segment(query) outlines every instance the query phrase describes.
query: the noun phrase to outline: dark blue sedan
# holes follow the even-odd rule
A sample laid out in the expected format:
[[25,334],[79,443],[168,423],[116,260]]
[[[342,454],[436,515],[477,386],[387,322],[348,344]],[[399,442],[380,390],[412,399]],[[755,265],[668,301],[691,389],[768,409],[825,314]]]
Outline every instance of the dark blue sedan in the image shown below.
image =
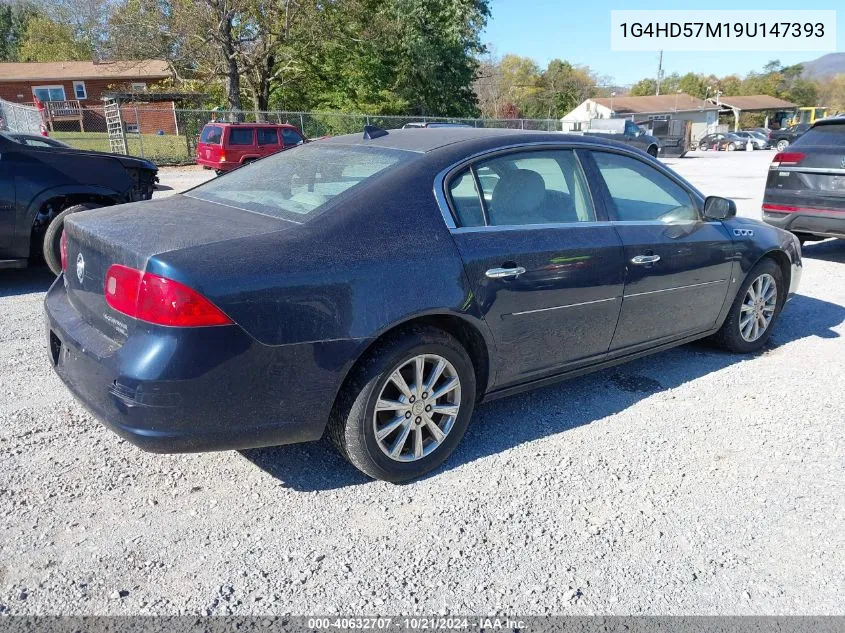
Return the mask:
[[372,477],[393,481],[415,478],[443,462],[461,441],[476,403],[565,379],[705,337],[743,354],[764,346],[789,295],[795,291],[801,275],[800,245],[791,233],[737,216],[733,201],[704,195],[646,153],[611,141],[552,133],[457,128],[450,129],[379,131],[318,141],[268,158],[174,197],[79,213],[67,219],[63,249],[64,271],[46,296],[50,352],[55,369],[74,395],[106,425],[142,449],[165,452],[235,449],[316,440],[326,432],[351,463]]

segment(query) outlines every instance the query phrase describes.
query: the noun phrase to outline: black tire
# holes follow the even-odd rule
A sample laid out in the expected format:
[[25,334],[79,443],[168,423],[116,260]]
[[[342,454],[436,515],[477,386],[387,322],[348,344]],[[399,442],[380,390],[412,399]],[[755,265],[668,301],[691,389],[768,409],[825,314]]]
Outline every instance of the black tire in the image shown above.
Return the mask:
[[652,145],[648,148],[647,153],[651,156],[655,158],[657,158],[658,154],[658,149],[657,147]]
[[735,151],[736,149],[736,145],[732,142],[727,145],[727,151]]
[[777,140],[776,149],[779,152],[783,152],[789,145],[789,141],[785,139],[782,139],[778,141]]
[[58,276],[62,272],[61,265],[61,251],[60,244],[63,231],[64,220],[68,215],[81,211],[99,208],[103,206],[95,203],[85,203],[66,208],[53,219],[48,226],[44,234],[43,251],[43,255],[49,269]]
[[[373,478],[396,483],[417,478],[437,467],[445,461],[461,441],[473,412],[476,392],[476,379],[473,364],[462,344],[450,335],[438,329],[427,327],[415,327],[392,336],[380,343],[361,361],[336,402],[328,427],[331,441],[345,458],[360,471]],[[375,406],[393,371],[420,354],[435,354],[450,362],[460,380],[460,406],[451,427],[442,441],[431,453],[413,461],[397,461],[388,456],[379,446],[374,425]]]
[[227,172],[223,171],[225,170],[214,170],[216,176],[220,176]]
[[[785,300],[787,291],[781,269],[777,263],[769,258],[764,258],[750,271],[739,290],[732,306],[722,326],[714,338],[721,347],[733,352],[746,354],[755,352],[763,348],[768,341],[776,324]],[[756,340],[749,342],[742,337],[740,330],[740,318],[742,306],[748,289],[755,280],[765,274],[771,275],[775,281],[777,292],[775,311],[765,331]]]
[[709,149],[706,143],[700,143],[698,147],[699,150],[702,151],[706,151]]

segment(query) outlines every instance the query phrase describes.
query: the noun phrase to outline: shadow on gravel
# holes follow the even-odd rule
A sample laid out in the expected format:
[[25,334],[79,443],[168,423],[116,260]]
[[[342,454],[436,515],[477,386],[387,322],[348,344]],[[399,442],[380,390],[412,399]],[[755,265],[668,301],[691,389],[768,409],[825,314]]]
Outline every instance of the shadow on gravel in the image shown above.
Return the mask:
[[32,268],[0,270],[0,297],[6,297],[33,293],[46,292],[56,277],[46,266]]
[[845,263],[845,240],[837,239],[832,239],[821,242],[805,244],[802,248],[802,256],[807,259],[820,260],[834,262]]
[[[452,457],[426,478],[527,442],[582,426],[624,410],[645,398],[723,369],[749,357],[725,352],[704,342],[698,342],[548,387],[479,405],[465,437]],[[370,481],[341,458],[325,438],[315,443],[242,451],[243,456],[290,488],[302,491],[327,490],[363,484]],[[832,329],[845,322],[845,307],[798,294],[791,300],[782,314],[770,342],[760,354],[777,354],[779,346],[808,337],[835,338],[840,335]]]

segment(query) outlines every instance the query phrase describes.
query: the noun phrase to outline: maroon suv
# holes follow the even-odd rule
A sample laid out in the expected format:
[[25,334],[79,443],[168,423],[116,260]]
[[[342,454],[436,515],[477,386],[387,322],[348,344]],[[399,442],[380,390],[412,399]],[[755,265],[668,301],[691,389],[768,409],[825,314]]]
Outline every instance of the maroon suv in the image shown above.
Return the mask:
[[295,126],[288,124],[210,122],[203,128],[197,148],[196,162],[205,168],[213,169],[219,174],[231,170],[268,155],[302,144],[305,140],[300,130]]

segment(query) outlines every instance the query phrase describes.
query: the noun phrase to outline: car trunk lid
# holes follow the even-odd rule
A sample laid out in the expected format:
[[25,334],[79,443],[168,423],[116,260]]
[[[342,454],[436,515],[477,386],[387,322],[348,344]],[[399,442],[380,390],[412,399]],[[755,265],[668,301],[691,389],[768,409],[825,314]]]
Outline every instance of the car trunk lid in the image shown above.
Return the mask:
[[107,270],[115,263],[142,271],[146,270],[150,259],[158,254],[288,229],[297,225],[272,217],[185,196],[177,195],[166,199],[118,206],[84,212],[70,216],[66,221],[67,243],[67,269],[65,273],[65,284],[70,301],[86,321],[116,341],[123,341],[135,328],[138,322],[111,308],[106,301],[104,288]]

